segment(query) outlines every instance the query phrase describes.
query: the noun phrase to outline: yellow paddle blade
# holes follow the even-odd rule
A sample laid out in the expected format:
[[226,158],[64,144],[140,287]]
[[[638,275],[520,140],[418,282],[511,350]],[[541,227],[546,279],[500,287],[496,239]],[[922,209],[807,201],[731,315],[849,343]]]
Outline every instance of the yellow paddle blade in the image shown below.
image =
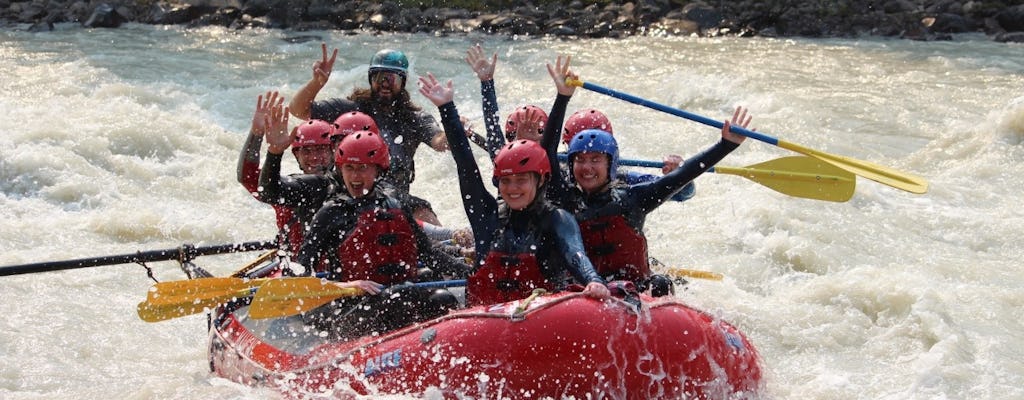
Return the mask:
[[916,194],[926,193],[928,189],[928,182],[924,178],[902,172],[876,164],[843,156],[823,152],[792,143],[779,140],[777,146],[816,158],[858,175],[892,187]]
[[185,280],[161,282],[154,284],[150,289],[147,295],[147,302],[157,305],[161,305],[197,301],[235,295],[238,292],[256,287],[263,283],[267,279],[254,279],[209,277]]
[[760,163],[741,168],[720,166],[713,167],[716,174],[728,174],[741,176],[781,193],[791,196],[819,200],[838,202],[848,201],[854,194],[856,183],[856,179],[854,174],[823,161],[811,157],[799,156],[789,156]]
[[671,268],[666,271],[671,275],[675,277],[700,279],[720,281],[725,277],[721,274],[708,271],[703,271],[678,268]]
[[356,288],[341,288],[330,281],[312,277],[298,277],[296,278],[282,278],[269,280],[258,289],[251,304],[249,312],[250,317],[256,319],[283,317],[297,314],[311,310],[340,298],[360,295],[365,292]]
[[165,298],[162,301],[154,303],[147,300],[138,304],[137,311],[139,318],[147,322],[156,322],[184,316],[198,314],[214,308],[221,304],[226,303],[234,299],[249,296],[251,293],[251,289],[245,289],[229,294],[225,294],[215,297],[200,298],[181,296],[175,301],[170,301]]

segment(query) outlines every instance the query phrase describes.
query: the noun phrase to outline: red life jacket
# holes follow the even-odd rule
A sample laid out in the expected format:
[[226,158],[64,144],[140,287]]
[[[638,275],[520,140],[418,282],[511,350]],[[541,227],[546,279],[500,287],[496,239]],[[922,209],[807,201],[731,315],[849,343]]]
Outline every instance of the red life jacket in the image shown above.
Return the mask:
[[482,265],[467,279],[466,296],[467,306],[501,303],[528,297],[535,288],[543,288],[553,292],[554,286],[550,284],[540,271],[540,266],[535,255],[531,253],[508,254],[500,251],[489,251]]
[[389,209],[369,209],[361,213],[352,231],[339,246],[337,253],[340,264],[342,281],[361,280],[369,280],[386,285],[394,284],[414,280],[417,271],[418,249],[411,222],[399,208]]
[[[648,262],[648,252],[646,239],[644,235],[629,225],[623,214],[603,215],[589,218],[584,214],[577,216],[582,238],[587,255],[599,275],[606,278],[613,275],[616,280],[642,281],[648,278],[651,274]],[[587,219],[578,219],[582,217]]]

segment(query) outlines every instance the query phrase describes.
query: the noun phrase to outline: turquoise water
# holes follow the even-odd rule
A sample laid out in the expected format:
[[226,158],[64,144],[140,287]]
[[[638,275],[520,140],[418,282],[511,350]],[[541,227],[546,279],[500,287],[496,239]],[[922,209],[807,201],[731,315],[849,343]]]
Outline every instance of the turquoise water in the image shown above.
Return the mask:
[[[414,74],[454,80],[458,109],[482,131],[478,81],[462,60],[467,47],[478,42],[499,56],[497,86],[502,115],[527,102],[548,108],[556,93],[543,65],[566,53],[584,80],[715,119],[725,119],[736,104],[750,107],[757,131],[822,151],[856,158],[928,178],[929,193],[916,195],[861,178],[850,202],[832,203],[788,197],[738,176],[710,175],[698,178],[695,199],[663,206],[647,220],[652,255],[668,265],[724,273],[725,281],[694,281],[678,296],[739,326],[759,348],[766,368],[768,393],[775,398],[838,399],[1024,398],[1024,338],[1017,315],[1024,301],[1021,245],[1024,191],[1024,50],[969,35],[950,42],[862,40],[650,38],[568,41],[471,36],[365,35],[312,32],[341,51],[325,95],[340,96],[365,83],[366,63],[379,48],[396,47],[409,53]],[[258,94],[277,88],[289,98],[310,77],[320,40],[296,43],[284,39],[300,34],[278,31],[181,30],[177,28],[132,25],[116,30],[69,29],[43,33],[0,31],[0,266],[170,248],[186,243],[208,245],[270,239],[275,230],[271,208],[252,200],[235,179],[235,165]],[[0,278],[0,298],[8,316],[0,320],[0,397],[7,399],[98,398],[276,398],[275,394],[211,377],[206,362],[206,321],[201,315],[148,325],[134,313],[151,282],[140,265],[122,265]],[[658,159],[668,153],[691,155],[716,141],[716,129],[579,89],[568,109],[598,108],[610,115],[625,158]],[[430,200],[446,225],[465,225],[451,156],[421,148],[413,191]],[[750,139],[721,165],[744,166],[794,154]],[[198,262],[220,276],[234,271],[249,255],[203,257]],[[150,263],[159,280],[184,278],[173,263]],[[431,103],[415,92],[412,98],[436,115]],[[294,162],[285,159],[287,172],[297,172]]]

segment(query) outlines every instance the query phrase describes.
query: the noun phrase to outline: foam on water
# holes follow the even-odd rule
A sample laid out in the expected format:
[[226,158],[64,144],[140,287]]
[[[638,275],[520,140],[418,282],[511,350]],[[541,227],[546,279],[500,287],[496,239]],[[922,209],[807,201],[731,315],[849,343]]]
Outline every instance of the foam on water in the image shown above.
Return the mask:
[[[850,202],[830,203],[787,197],[738,176],[708,174],[697,179],[697,196],[684,203],[668,203],[650,215],[646,227],[651,254],[667,265],[723,273],[725,281],[693,281],[679,297],[739,327],[759,349],[773,397],[818,399],[1009,398],[1024,396],[1024,327],[1015,316],[1024,302],[1021,235],[1024,224],[1024,96],[1024,56],[1019,47],[968,36],[941,43],[880,40],[719,39],[509,40],[493,37],[376,36],[315,32],[342,50],[324,95],[337,97],[366,84],[366,62],[379,47],[401,48],[410,55],[414,76],[430,73],[455,82],[458,109],[482,132],[479,82],[462,60],[466,47],[477,42],[499,54],[497,84],[501,117],[522,103],[549,107],[555,92],[543,66],[566,53],[584,80],[715,119],[726,119],[737,104],[750,107],[758,131],[807,147],[869,161],[928,178],[929,193],[916,196],[860,177]],[[0,264],[11,265],[196,245],[268,240],[275,232],[271,208],[254,201],[235,180],[235,166],[257,95],[279,88],[288,98],[309,78],[311,65],[320,55],[319,41],[292,43],[282,40],[293,32],[197,30],[130,25],[116,30],[60,30],[48,33],[0,32],[0,110]],[[148,325],[134,315],[150,284],[141,265],[124,265],[0,278],[0,300],[11,306],[0,327],[0,397],[15,399],[58,398],[274,398],[273,394],[210,377],[206,361],[205,322],[201,315]],[[580,89],[568,109],[597,108],[609,114],[625,157],[657,160],[668,152],[689,156],[717,141],[718,130]],[[413,191],[429,199],[446,225],[466,224],[450,155],[421,148]],[[793,154],[750,139],[721,165],[743,166]],[[252,255],[204,256],[199,262],[217,275],[228,274]],[[158,280],[182,279],[174,263],[150,263]],[[477,153],[483,176],[490,174],[485,153]],[[436,115],[436,110],[414,92],[414,100]],[[298,172],[287,154],[284,172]]]

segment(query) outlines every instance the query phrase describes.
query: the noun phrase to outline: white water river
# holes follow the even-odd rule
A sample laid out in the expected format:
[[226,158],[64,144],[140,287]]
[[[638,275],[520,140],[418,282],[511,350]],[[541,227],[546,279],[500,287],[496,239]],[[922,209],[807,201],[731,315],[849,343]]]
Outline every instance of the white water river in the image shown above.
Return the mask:
[[[688,202],[665,204],[647,219],[651,254],[668,265],[724,273],[725,281],[694,281],[678,296],[735,324],[751,338],[763,357],[769,396],[781,399],[1024,399],[1024,335],[1019,317],[1024,301],[1024,258],[1019,240],[1024,232],[1024,48],[968,35],[946,43],[876,39],[650,38],[566,41],[475,36],[347,35],[336,32],[313,32],[341,51],[325,96],[343,96],[366,81],[366,64],[373,53],[386,46],[402,49],[411,57],[413,73],[455,80],[458,109],[482,131],[479,83],[462,59],[467,47],[478,42],[499,54],[498,97],[503,116],[518,104],[550,105],[555,93],[543,64],[569,53],[582,79],[715,119],[724,119],[737,104],[750,107],[758,131],[821,151],[853,157],[925,177],[932,187],[920,196],[860,178],[853,199],[839,204],[788,197],[741,177],[710,174],[697,179],[697,196]],[[270,239],[275,231],[272,209],[252,199],[235,180],[235,164],[259,93],[278,88],[289,98],[309,77],[321,41],[290,43],[293,32],[179,28],[131,25],[115,30],[60,29],[43,33],[0,31],[0,266],[173,248],[183,243],[210,245]],[[152,283],[140,265],[124,265],[0,277],[0,399],[116,399],[277,398],[276,394],[211,377],[206,363],[206,319],[200,315],[152,324],[138,320],[134,310]],[[611,118],[625,158],[658,159],[667,152],[690,155],[716,141],[716,129],[579,89],[568,109],[599,108]],[[420,148],[413,192],[430,200],[446,225],[466,224],[450,155]],[[721,164],[741,167],[794,153],[750,139]],[[228,274],[254,254],[201,257],[198,263],[218,275]],[[174,262],[149,263],[159,280],[184,279]],[[412,97],[435,115],[437,109],[416,92]],[[288,155],[286,172],[298,171]]]

